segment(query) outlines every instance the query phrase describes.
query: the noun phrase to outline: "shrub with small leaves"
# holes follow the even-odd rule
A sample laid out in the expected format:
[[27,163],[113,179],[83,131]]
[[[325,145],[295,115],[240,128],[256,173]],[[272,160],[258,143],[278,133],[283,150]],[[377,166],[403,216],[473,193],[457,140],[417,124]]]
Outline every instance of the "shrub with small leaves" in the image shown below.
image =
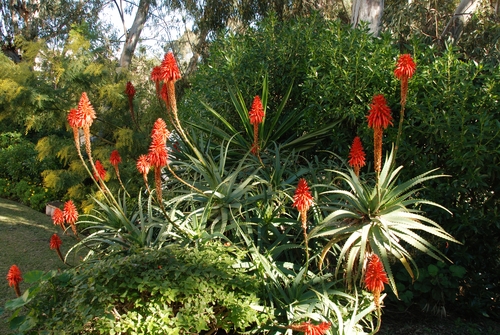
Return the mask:
[[[268,317],[262,310],[258,296],[261,281],[239,265],[244,253],[232,247],[214,243],[194,248],[183,248],[174,244],[160,250],[142,249],[128,255],[120,253],[101,259],[95,259],[84,263],[78,267],[59,273],[40,274],[38,283],[23,296],[8,303],[6,308],[17,309],[10,325],[19,331],[29,329],[33,333],[47,332],[52,333],[119,334],[125,333],[148,334],[181,334],[220,330],[231,331],[258,330]],[[23,305],[29,311],[27,315],[19,316]]]

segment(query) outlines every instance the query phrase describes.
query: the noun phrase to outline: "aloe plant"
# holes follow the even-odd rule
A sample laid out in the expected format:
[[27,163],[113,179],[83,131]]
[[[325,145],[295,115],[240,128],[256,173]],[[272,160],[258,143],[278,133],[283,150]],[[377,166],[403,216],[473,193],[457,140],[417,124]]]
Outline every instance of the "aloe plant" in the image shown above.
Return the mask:
[[340,252],[335,270],[337,276],[344,264],[346,281],[352,286],[359,279],[363,277],[366,261],[365,256],[373,252],[379,255],[387,272],[392,290],[397,294],[396,284],[390,266],[392,256],[401,262],[412,278],[416,277],[413,270],[419,271],[408,247],[410,246],[438,260],[449,259],[435,246],[417,232],[423,232],[456,243],[460,243],[449,234],[437,223],[423,214],[419,207],[423,205],[435,206],[449,212],[446,208],[436,203],[418,198],[419,191],[423,189],[417,186],[424,182],[435,178],[446,177],[443,175],[433,174],[437,169],[429,171],[404,182],[399,182],[398,177],[402,167],[394,168],[393,151],[388,156],[376,182],[372,184],[364,181],[357,176],[351,168],[348,173],[340,171],[335,171],[339,176],[340,181],[347,185],[349,190],[337,189],[323,192],[322,195],[336,197],[338,201],[333,205],[334,210],[321,221],[319,225],[310,231],[308,239],[324,237],[330,238],[322,251],[320,265],[332,247],[340,247]]

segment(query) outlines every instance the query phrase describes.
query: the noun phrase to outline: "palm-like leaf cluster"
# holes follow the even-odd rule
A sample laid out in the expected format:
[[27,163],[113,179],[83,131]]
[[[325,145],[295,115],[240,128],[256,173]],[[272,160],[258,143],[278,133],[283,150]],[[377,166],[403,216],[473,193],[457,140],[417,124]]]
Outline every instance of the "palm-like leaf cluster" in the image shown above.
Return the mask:
[[418,198],[418,194],[422,189],[417,186],[428,180],[445,176],[432,174],[435,170],[429,171],[405,182],[399,182],[398,177],[402,167],[394,168],[392,152],[387,158],[376,183],[370,184],[360,179],[351,169],[348,173],[337,171],[343,186],[347,186],[349,190],[338,189],[324,192],[323,195],[334,196],[338,201],[331,207],[335,210],[325,217],[320,224],[309,233],[310,238],[328,237],[330,238],[322,252],[320,264],[331,248],[342,242],[335,271],[338,275],[343,264],[348,284],[354,284],[356,280],[362,278],[366,264],[366,256],[373,252],[380,256],[389,278],[391,287],[397,295],[396,285],[390,266],[392,257],[402,263],[410,275],[414,278],[414,273],[410,264],[418,271],[417,266],[412,258],[409,246],[417,249],[439,260],[448,259],[441,251],[417,232],[423,232],[449,241],[458,242],[437,223],[425,216],[423,212],[419,209],[421,205],[432,205],[448,211],[439,204]]

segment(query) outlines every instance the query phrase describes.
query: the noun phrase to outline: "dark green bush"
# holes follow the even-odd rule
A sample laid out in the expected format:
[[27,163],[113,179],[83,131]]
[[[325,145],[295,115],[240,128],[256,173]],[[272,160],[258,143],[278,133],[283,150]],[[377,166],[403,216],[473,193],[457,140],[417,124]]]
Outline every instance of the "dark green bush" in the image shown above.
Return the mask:
[[19,330],[29,328],[25,333],[47,332],[52,333],[120,334],[124,333],[147,334],[180,334],[222,330],[228,332],[232,330],[243,331],[250,327],[255,330],[268,317],[258,309],[261,281],[238,266],[243,255],[238,249],[217,244],[211,244],[195,249],[171,245],[160,250],[144,249],[128,255],[120,253],[101,260],[96,259],[83,263],[79,267],[59,273],[55,272],[45,274],[38,272],[25,275],[25,280],[38,282],[26,295],[27,299],[20,298],[9,302],[6,307],[19,311],[22,305],[30,312],[26,315],[18,315],[12,319],[11,326]]

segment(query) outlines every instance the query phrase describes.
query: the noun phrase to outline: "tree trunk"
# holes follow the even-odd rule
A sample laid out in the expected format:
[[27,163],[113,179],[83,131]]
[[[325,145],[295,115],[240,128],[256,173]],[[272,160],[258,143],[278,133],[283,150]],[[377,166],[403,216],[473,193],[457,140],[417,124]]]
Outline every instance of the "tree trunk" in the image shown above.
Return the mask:
[[351,22],[354,28],[358,27],[361,22],[368,22],[369,30],[374,36],[378,36],[380,32],[382,15],[383,15],[384,4],[384,0],[354,0],[352,3],[352,11]]
[[441,40],[449,36],[450,36],[454,42],[458,41],[462,35],[463,29],[474,13],[475,13],[479,6],[481,1],[477,0],[461,0],[454,13],[441,35]]
[[147,20],[151,4],[151,0],[140,0],[138,7],[132,26],[126,35],[126,38],[120,59],[120,68],[128,68],[130,64],[142,31]]

